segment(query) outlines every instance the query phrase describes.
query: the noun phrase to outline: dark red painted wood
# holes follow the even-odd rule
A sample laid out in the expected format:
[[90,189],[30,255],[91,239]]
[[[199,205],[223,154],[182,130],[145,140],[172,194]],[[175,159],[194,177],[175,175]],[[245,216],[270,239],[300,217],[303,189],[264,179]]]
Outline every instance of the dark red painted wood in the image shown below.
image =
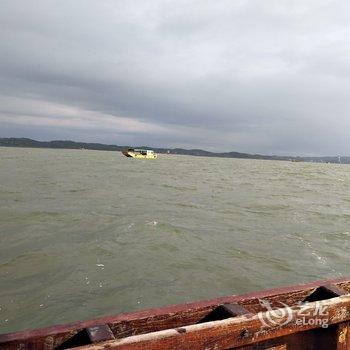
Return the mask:
[[19,348],[24,349],[29,348],[32,350],[51,349],[59,347],[67,341],[87,328],[102,325],[108,325],[116,338],[122,338],[137,334],[143,334],[171,328],[182,327],[196,323],[218,306],[227,303],[236,303],[251,313],[256,313],[264,310],[258,299],[267,299],[273,307],[281,308],[281,302],[290,305],[303,300],[321,285],[329,284],[333,283],[333,288],[342,288],[346,292],[350,291],[350,279],[341,278],[329,281],[318,281],[310,283],[267,290],[260,292],[248,293],[243,295],[222,297],[216,299],[170,306],[166,307],[122,314],[115,316],[109,316],[86,321],[54,326],[36,330],[32,330],[0,335],[0,349],[15,349]]

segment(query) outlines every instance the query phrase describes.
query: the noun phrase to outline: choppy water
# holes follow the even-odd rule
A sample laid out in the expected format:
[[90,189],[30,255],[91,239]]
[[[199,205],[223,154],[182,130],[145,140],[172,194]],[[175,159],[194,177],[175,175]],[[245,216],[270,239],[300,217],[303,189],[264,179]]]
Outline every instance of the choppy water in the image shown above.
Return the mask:
[[0,333],[163,305],[244,292],[321,278],[337,277],[348,273],[348,254],[350,235],[350,167],[345,165],[316,164],[161,155],[156,161],[129,159],[116,152],[61,150],[0,148]]

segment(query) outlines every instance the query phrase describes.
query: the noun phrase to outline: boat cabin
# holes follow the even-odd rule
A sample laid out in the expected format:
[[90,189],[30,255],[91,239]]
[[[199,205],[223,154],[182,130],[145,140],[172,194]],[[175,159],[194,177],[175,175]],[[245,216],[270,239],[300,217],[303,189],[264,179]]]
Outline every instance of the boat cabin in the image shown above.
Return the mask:
[[152,150],[136,149],[129,149],[130,152],[138,153],[144,155],[153,155],[154,153],[154,151]]

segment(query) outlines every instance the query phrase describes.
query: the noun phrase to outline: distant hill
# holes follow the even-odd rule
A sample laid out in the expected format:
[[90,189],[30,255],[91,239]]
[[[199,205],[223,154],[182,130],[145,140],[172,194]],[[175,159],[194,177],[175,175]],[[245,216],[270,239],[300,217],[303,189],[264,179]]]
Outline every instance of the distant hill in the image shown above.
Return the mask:
[[100,143],[86,143],[70,141],[54,140],[56,141],[38,141],[27,138],[0,138],[0,146],[11,147],[18,147],[41,148],[48,148],[71,149],[84,149],[101,150],[105,150],[118,151],[125,148],[121,146],[98,144]]
[[[297,157],[251,154],[235,152],[223,152],[221,153],[211,152],[199,149],[190,149],[190,150],[179,148],[172,149],[164,148],[158,148],[141,146],[140,146],[134,148],[149,148],[154,150],[158,153],[186,155],[210,157],[240,158],[253,159],[278,160],[293,161],[316,162],[320,162],[339,163],[339,158],[335,156],[315,157]],[[27,138],[0,138],[0,147],[16,147],[39,148],[71,149],[84,149],[110,151],[122,151],[120,150],[130,147],[128,146],[109,145],[97,143],[89,143],[60,140],[50,141],[38,141]],[[350,164],[350,157],[342,157],[341,162],[345,164]]]

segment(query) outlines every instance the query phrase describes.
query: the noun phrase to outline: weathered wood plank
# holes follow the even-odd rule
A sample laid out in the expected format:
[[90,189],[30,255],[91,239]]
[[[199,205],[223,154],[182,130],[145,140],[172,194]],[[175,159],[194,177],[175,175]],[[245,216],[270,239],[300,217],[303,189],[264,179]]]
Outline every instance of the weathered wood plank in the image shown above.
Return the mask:
[[285,287],[258,292],[249,293],[238,296],[228,296],[215,299],[172,306],[129,313],[120,314],[116,316],[103,317],[81,322],[76,322],[64,325],[58,325],[36,330],[32,330],[0,335],[0,349],[16,349],[49,350],[57,348],[87,328],[103,324],[108,324],[116,338],[120,338],[153,332],[195,324],[218,306],[227,303],[237,303],[251,312],[255,313],[266,310],[260,303],[258,299],[264,299],[270,302],[271,306],[277,308],[281,307],[281,303],[292,305],[302,300],[320,285],[332,283],[337,287],[342,288],[346,291],[350,292],[350,280],[345,278],[328,281],[318,281],[301,285]]
[[198,323],[203,323],[207,322],[220,320],[232,317],[241,316],[241,315],[250,314],[250,313],[247,309],[236,303],[232,303],[230,304],[224,304],[219,306],[209,313],[202,319],[197,322]]
[[342,295],[348,294],[348,292],[334,284],[329,284],[325,285],[322,285],[317,288],[309,295],[302,301],[306,302],[310,302],[319,300],[323,300],[333,298]]
[[[267,340],[317,328],[319,327],[313,321],[301,326],[297,326],[297,320],[299,316],[300,309],[296,307],[291,309],[292,321],[287,324],[273,324],[268,328],[262,328],[261,317],[268,319],[274,316],[274,311],[265,312],[260,315],[248,316],[244,316],[218,321],[183,327],[180,332],[178,329],[173,329],[151,333],[143,335],[133,336],[119,340],[102,343],[103,344],[80,347],[79,350],[101,350],[126,349],[130,350],[149,349],[159,350],[160,349],[188,350],[213,349],[217,350],[222,349],[235,348]],[[327,316],[323,315],[319,315],[318,317],[327,319],[329,325],[345,322],[350,320],[350,295],[343,296],[319,302],[313,302],[305,306],[304,312],[307,313],[306,321],[311,320],[319,307],[321,305],[327,309]],[[281,313],[286,311],[281,309]]]
[[276,338],[250,345],[242,347],[234,348],[234,350],[270,350],[277,349],[300,350],[322,350],[316,346],[316,337],[318,337],[314,330],[304,332],[300,332],[281,337]]
[[336,335],[336,350],[350,350],[350,339],[349,332],[350,328],[349,327],[350,323],[349,322],[345,322],[338,325]]
[[339,287],[335,284],[334,284],[331,283],[324,286],[326,288],[333,293],[334,296],[339,296],[349,294],[349,291],[346,290],[340,287]]

